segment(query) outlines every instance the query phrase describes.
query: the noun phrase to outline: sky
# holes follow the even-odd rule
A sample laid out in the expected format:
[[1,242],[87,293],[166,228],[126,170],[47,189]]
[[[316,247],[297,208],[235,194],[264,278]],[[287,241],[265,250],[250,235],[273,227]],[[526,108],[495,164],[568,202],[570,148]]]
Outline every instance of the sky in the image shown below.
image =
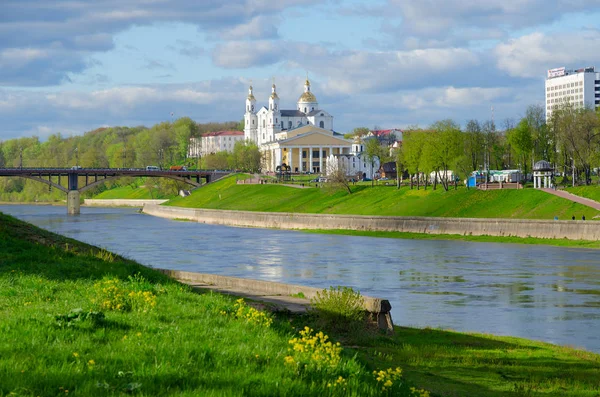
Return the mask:
[[493,121],[501,129],[506,119],[519,120],[529,105],[543,105],[546,70],[558,67],[576,68],[600,65],[600,0],[329,0],[93,0],[0,0],[0,140],[37,135],[42,141],[52,134],[75,136],[100,127],[152,125],[186,116],[200,123],[242,120],[249,84],[253,85],[258,106],[267,105],[272,83],[276,83],[282,109],[294,109],[307,75],[321,108],[334,116],[334,130],[346,133],[357,127],[380,128],[426,127],[438,120],[451,119],[464,126],[468,120]]

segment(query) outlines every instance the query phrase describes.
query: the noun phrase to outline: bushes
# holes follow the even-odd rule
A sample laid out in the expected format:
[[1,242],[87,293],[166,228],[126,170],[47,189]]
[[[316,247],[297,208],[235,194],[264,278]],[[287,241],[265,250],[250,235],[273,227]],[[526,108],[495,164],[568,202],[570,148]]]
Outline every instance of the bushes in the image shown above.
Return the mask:
[[338,286],[329,288],[317,293],[315,298],[311,299],[311,312],[317,319],[323,327],[337,331],[345,332],[356,329],[363,329],[366,322],[366,313],[364,307],[364,300],[359,291],[355,291],[350,287],[344,287]]

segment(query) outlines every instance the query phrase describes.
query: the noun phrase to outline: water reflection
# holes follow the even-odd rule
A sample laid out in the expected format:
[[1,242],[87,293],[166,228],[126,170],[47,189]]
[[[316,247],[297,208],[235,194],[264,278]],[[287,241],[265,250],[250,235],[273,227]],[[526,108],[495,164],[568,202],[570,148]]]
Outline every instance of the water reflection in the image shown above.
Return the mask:
[[123,209],[82,208],[82,215],[67,218],[64,207],[0,206],[0,211],[12,214],[44,228],[117,252],[151,266],[300,284],[324,288],[334,285],[348,285],[359,289],[362,293],[389,299],[393,307],[392,315],[397,324],[411,326],[428,326],[526,337],[581,347],[600,352],[600,338],[596,335],[600,324],[600,251],[510,244],[476,243],[449,241],[421,241],[310,234],[279,230],[234,228],[173,221],[137,214],[135,210]]

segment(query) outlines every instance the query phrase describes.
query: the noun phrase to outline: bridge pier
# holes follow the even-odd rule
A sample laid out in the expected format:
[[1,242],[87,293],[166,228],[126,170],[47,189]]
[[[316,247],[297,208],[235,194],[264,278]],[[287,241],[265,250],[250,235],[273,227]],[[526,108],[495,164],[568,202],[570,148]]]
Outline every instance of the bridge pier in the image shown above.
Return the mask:
[[77,190],[71,190],[68,192],[67,203],[67,209],[68,215],[79,215],[80,213],[80,192]]

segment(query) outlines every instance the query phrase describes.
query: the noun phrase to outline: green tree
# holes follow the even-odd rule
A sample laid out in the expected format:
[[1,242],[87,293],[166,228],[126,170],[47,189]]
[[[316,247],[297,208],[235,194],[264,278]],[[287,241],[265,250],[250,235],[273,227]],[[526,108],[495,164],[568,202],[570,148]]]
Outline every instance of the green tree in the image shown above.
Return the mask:
[[508,134],[508,141],[517,158],[518,158],[525,175],[527,175],[528,167],[528,162],[533,146],[533,139],[531,129],[527,118],[523,118],[513,130]]
[[250,141],[237,141],[234,146],[232,157],[233,164],[232,168],[246,172],[256,173],[260,171],[261,165],[261,153],[257,145]]
[[434,123],[431,127],[432,131],[428,136],[425,147],[426,155],[429,160],[430,167],[435,173],[434,183],[441,182],[444,190],[448,191],[450,179],[450,170],[455,171],[458,159],[464,152],[464,138],[458,125],[453,120],[445,120]]
[[344,137],[347,139],[357,138],[361,138],[365,137],[370,133],[370,129],[366,127],[358,127],[353,129],[350,133],[345,134]]
[[465,135],[464,144],[464,153],[469,159],[471,171],[479,169],[484,164],[483,160],[485,144],[485,139],[480,125],[478,121],[472,119],[467,122],[464,134]]
[[[365,150],[364,152],[365,158],[370,165],[374,172],[375,163],[383,158],[385,154],[385,148],[382,147],[377,139],[374,137],[365,140]],[[374,184],[373,177],[372,179],[372,187]]]
[[419,189],[423,146],[425,139],[425,133],[421,130],[411,130],[405,132],[403,136],[403,143],[401,149],[406,168],[411,175],[411,180],[410,187],[413,188],[413,180],[416,180],[417,184],[417,189]]

